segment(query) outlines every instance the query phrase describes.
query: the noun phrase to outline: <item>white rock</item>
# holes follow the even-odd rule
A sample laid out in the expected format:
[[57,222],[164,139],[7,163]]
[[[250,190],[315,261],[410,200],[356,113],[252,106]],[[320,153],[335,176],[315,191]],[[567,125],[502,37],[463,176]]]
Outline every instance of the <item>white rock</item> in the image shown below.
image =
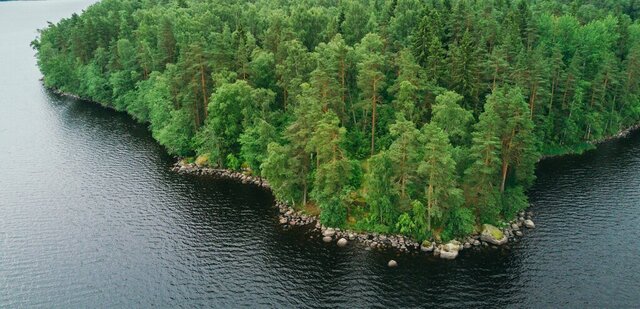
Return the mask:
[[458,251],[454,251],[450,252],[446,251],[442,251],[441,253],[440,251],[440,258],[445,259],[447,259],[452,260],[456,258],[458,254]]
[[531,220],[525,220],[524,223],[525,226],[530,229],[534,229],[535,227],[535,225],[533,221]]
[[337,243],[338,246],[341,247],[345,247],[347,245],[348,241],[344,238],[340,238]]
[[335,233],[336,233],[334,229],[330,228],[326,229],[323,233],[323,236],[327,237],[331,237],[335,235]]
[[328,243],[332,241],[332,238],[328,236],[324,236],[322,240],[324,241],[322,242]]
[[388,263],[388,267],[389,267],[393,268],[398,266],[398,263],[394,260],[390,260]]

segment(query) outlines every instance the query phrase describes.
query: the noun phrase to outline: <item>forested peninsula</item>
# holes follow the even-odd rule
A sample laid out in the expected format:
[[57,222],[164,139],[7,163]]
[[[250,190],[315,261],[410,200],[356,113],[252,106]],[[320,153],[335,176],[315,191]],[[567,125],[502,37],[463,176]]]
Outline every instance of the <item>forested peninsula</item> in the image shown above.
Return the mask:
[[46,86],[126,112],[139,121],[148,124],[154,138],[172,154],[203,165],[266,177],[276,198],[303,212],[319,216],[323,225],[386,234],[402,234],[420,241],[427,239],[449,240],[477,232],[482,224],[504,225],[529,205],[525,194],[534,180],[535,164],[541,156],[584,151],[593,141],[605,138],[640,122],[640,5],[634,0],[207,0],[104,0],[43,30],[33,43]]

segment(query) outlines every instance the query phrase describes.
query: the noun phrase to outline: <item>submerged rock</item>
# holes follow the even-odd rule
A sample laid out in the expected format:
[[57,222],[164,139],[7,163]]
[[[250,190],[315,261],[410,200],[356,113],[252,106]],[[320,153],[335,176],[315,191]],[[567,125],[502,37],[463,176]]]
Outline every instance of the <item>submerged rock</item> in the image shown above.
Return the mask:
[[324,236],[322,240],[324,241],[322,242],[328,243],[332,241],[332,238],[328,236]]
[[482,229],[481,236],[481,240],[495,245],[502,245],[508,242],[508,238],[501,230],[494,226],[489,224],[483,224]]

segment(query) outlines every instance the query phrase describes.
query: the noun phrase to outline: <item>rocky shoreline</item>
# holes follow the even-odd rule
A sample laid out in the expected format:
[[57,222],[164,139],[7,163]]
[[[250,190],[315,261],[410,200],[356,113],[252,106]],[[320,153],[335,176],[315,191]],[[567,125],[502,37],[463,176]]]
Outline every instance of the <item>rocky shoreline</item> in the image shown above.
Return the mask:
[[[512,242],[517,242],[519,238],[523,237],[526,230],[535,228],[532,218],[533,212],[520,212],[517,218],[509,222],[507,227],[500,229],[496,227],[485,225],[480,233],[466,237],[463,241],[454,240],[447,243],[435,242],[429,242],[419,243],[401,235],[381,235],[377,233],[362,233],[331,228],[321,225],[317,217],[304,214],[295,210],[285,203],[278,201],[274,204],[279,210],[279,222],[283,227],[288,228],[295,226],[301,226],[308,227],[322,236],[323,240],[328,243],[334,242],[341,247],[346,246],[353,242],[358,244],[366,250],[391,248],[400,252],[432,254],[444,259],[455,259],[460,251],[467,249],[487,247],[496,247]],[[244,184],[253,185],[266,190],[271,190],[267,181],[262,178],[224,169],[219,169],[201,166],[187,162],[183,160],[178,160],[173,167],[173,171],[183,174],[208,175],[222,179],[227,179]],[[614,135],[589,143],[596,145],[617,139],[623,138],[640,129],[640,123],[625,129]],[[48,87],[54,94],[62,96],[94,103],[104,107],[113,108],[106,106],[87,98],[83,98],[74,94],[64,92],[54,88]],[[549,156],[543,156],[539,160],[562,156],[567,154]],[[393,267],[397,266],[397,261],[390,260],[388,266]],[[501,237],[495,237],[490,231],[501,233]]]
[[[278,209],[278,221],[281,226],[286,229],[294,227],[303,227],[307,228],[322,238],[324,243],[335,243],[339,247],[344,247],[352,244],[357,245],[365,250],[381,250],[390,249],[403,253],[431,255],[445,259],[455,259],[461,251],[476,248],[476,249],[501,246],[511,242],[515,242],[524,235],[524,230],[535,228],[532,218],[533,212],[520,212],[519,217],[509,223],[507,227],[501,229],[485,224],[481,232],[461,240],[453,240],[446,243],[435,241],[425,241],[421,243],[402,235],[386,235],[377,233],[359,232],[328,227],[321,224],[317,217],[305,214],[295,210],[287,204],[281,201],[276,201],[275,205]],[[270,187],[267,181],[263,178],[249,175],[239,172],[196,165],[195,163],[189,163],[184,160],[179,160],[172,168],[173,171],[182,174],[206,175],[238,182],[244,184],[253,185],[270,191]]]

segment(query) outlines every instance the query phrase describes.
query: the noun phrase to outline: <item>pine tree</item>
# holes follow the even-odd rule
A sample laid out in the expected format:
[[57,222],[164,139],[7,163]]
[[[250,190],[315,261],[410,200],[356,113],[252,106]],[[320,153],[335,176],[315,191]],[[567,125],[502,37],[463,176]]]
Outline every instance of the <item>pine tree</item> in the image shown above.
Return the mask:
[[358,64],[358,75],[357,80],[358,86],[361,92],[362,100],[362,105],[365,111],[371,112],[371,120],[370,124],[371,130],[371,155],[375,154],[376,119],[378,106],[382,101],[381,92],[385,85],[385,76],[383,72],[385,61],[384,56],[381,52],[383,43],[380,37],[376,34],[370,34],[365,36],[357,48],[357,51],[361,60]]
[[312,196],[320,207],[321,211],[320,219],[325,224],[329,226],[341,226],[346,222],[347,214],[347,208],[342,197],[348,181],[351,167],[345,152],[341,146],[343,142],[346,131],[344,127],[339,127],[339,118],[331,111],[324,114],[317,124],[316,128],[310,141],[309,145],[316,154],[318,162],[317,168],[314,179],[314,185]]
[[424,156],[418,168],[418,172],[425,181],[425,191],[427,230],[432,230],[432,218],[435,218],[439,223],[443,223],[444,216],[454,207],[459,207],[463,202],[462,191],[458,186],[456,175],[456,164],[452,156],[453,149],[445,132],[434,124],[426,124],[421,131],[425,141],[424,152]]

